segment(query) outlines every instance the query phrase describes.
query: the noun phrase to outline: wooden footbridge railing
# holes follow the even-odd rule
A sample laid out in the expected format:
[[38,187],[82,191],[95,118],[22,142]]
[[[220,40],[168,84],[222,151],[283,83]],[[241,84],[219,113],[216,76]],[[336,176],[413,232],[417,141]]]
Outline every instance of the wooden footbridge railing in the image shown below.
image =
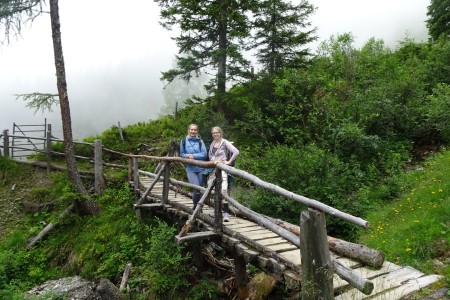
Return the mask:
[[[221,163],[195,161],[174,156],[178,144],[170,142],[168,155],[164,157],[125,154],[103,148],[98,139],[94,144],[95,187],[98,192],[102,191],[103,178],[102,174],[103,166],[120,167],[128,168],[136,197],[135,209],[137,218],[141,218],[141,209],[157,209],[181,218],[184,224],[180,232],[174,239],[179,243],[189,242],[199,248],[203,239],[213,239],[219,242],[222,247],[233,253],[235,268],[236,288],[244,295],[247,281],[246,264],[251,263],[292,287],[301,287],[302,299],[396,299],[439,280],[439,275],[426,275],[409,267],[404,268],[385,261],[382,252],[327,236],[325,220],[325,213],[365,228],[369,227],[368,222],[312,199],[293,193],[246,172]],[[240,204],[236,199],[221,193],[221,176],[219,175],[222,170],[249,181],[255,186],[266,189],[291,201],[304,204],[308,209],[299,213],[299,226],[294,225],[259,214]],[[206,188],[170,178],[171,166],[174,162],[201,166],[215,169],[216,176],[209,180]],[[102,162],[102,150],[126,156],[130,162],[129,166],[120,166]],[[162,163],[158,172],[153,173],[139,169],[139,159],[154,160]],[[221,211],[223,199],[227,200],[233,209],[234,215],[229,222],[223,223]],[[194,212],[191,197],[182,187],[199,190],[203,194]],[[46,150],[49,159],[52,152],[49,146]],[[193,256],[199,255],[200,251],[193,251]]]
[[[245,290],[246,280],[246,263],[252,263],[278,279],[283,280],[289,285],[301,285],[302,299],[362,299],[367,298],[398,299],[403,295],[436,281],[439,277],[435,275],[427,276],[410,268],[403,268],[385,261],[382,253],[374,249],[332,238],[327,236],[324,213],[347,221],[365,228],[369,227],[368,222],[312,199],[293,193],[246,172],[221,163],[195,161],[172,156],[177,145],[171,145],[168,157],[155,157],[139,155],[132,155],[134,186],[140,196],[135,205],[138,218],[142,209],[161,209],[187,219],[181,231],[175,238],[178,243],[189,242],[198,244],[201,240],[214,238],[220,241],[222,246],[227,247],[234,253],[236,288]],[[308,209],[300,213],[300,226],[277,221],[252,211],[230,196],[221,193],[221,178],[220,174],[222,170],[249,181],[255,186],[269,190],[292,201],[304,204]],[[175,162],[214,168],[216,176],[209,180],[206,188],[190,184],[170,178],[170,165]],[[164,162],[164,167],[156,174],[139,170],[137,161],[141,159],[156,159]],[[181,193],[180,187],[196,189],[204,194],[193,212],[191,198],[185,193]],[[221,210],[223,199],[227,200],[237,214],[229,222],[223,223]],[[207,204],[208,199],[214,199]]]

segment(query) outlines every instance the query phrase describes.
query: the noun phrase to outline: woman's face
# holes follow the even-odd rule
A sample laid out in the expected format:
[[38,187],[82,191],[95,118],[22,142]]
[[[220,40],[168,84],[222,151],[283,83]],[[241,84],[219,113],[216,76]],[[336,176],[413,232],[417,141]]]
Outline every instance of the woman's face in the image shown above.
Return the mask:
[[196,126],[191,126],[189,129],[189,135],[192,136],[197,136],[198,132],[198,130]]
[[213,138],[216,142],[217,141],[221,139],[221,133],[219,131],[215,130],[213,130],[212,133]]

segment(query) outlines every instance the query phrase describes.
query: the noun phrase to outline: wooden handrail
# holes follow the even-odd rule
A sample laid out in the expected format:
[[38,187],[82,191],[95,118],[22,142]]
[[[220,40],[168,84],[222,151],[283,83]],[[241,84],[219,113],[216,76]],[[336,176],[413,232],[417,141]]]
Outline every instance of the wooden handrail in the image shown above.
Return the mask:
[[[173,162],[177,162],[208,168],[218,168],[231,174],[247,180],[258,186],[273,192],[286,198],[305,205],[309,207],[317,209],[330,215],[347,221],[364,228],[369,228],[370,226],[369,222],[363,219],[354,216],[327,205],[314,199],[308,198],[289,191],[281,187],[263,180],[254,175],[222,163],[210,161],[201,161],[176,157],[165,156],[165,157],[142,155],[128,154],[105,148],[102,149],[105,151],[131,158],[141,158],[160,161]],[[29,137],[30,138],[46,140],[45,138]],[[204,188],[198,187],[194,187],[199,190],[204,191]],[[94,145],[90,143],[80,143],[83,144]],[[58,139],[51,139],[57,141],[63,141]],[[187,186],[185,183],[181,185]],[[193,186],[188,186],[192,188]]]

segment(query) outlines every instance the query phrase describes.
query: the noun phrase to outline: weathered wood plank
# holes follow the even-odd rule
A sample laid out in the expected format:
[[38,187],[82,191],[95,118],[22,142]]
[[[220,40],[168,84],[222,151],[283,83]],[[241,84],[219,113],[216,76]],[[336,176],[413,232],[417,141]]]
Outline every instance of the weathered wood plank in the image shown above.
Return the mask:
[[300,249],[296,249],[294,250],[287,251],[283,252],[280,252],[280,255],[287,258],[288,259],[300,267],[301,265],[301,256]]
[[204,239],[212,237],[219,235],[218,234],[212,231],[204,231],[202,232],[188,233],[184,236],[181,237],[177,235],[176,237],[175,235],[175,241],[179,244],[186,242],[190,242],[191,241]]
[[156,208],[160,208],[164,205],[161,203],[151,203],[149,204],[134,204],[134,208],[137,209],[149,209]]
[[235,229],[251,227],[258,226],[259,228],[263,228],[262,227],[252,222],[247,221],[243,222],[237,222],[235,219],[235,223],[231,223],[226,227],[232,228],[230,229]]
[[441,279],[443,276],[435,275],[424,276],[416,279],[413,279],[392,290],[387,290],[378,294],[376,297],[370,298],[376,300],[395,299],[399,299],[404,296],[421,289]]
[[262,231],[252,231],[247,233],[249,234],[243,234],[246,236],[256,241],[269,238],[273,238],[278,237],[278,235],[272,232],[267,232],[264,230],[260,230]]
[[297,249],[298,248],[294,245],[289,243],[284,243],[282,244],[270,245],[266,247],[276,252],[283,252],[285,251]]
[[252,231],[260,230],[262,228],[259,226],[255,226],[239,228],[229,228],[225,222],[224,224],[225,226],[230,229],[236,232],[240,233],[244,233]]
[[[273,238],[258,240],[257,242],[261,245],[267,246],[280,244],[285,243],[289,243],[286,240],[280,237],[275,237],[277,238]],[[256,239],[251,238],[254,240]]]
[[[419,278],[423,276],[423,273],[410,267],[405,267],[375,278],[372,281],[374,285],[374,289],[372,292],[371,296],[377,295],[384,292],[401,286],[403,282],[410,280]],[[337,300],[354,300],[363,299],[368,296],[355,289],[352,289],[334,298]],[[387,299],[399,299],[397,298],[384,298]]]
[[235,248],[238,254],[243,256],[246,262],[249,263],[253,262],[260,254],[259,252],[248,248],[248,247],[241,243],[239,243],[235,245]]

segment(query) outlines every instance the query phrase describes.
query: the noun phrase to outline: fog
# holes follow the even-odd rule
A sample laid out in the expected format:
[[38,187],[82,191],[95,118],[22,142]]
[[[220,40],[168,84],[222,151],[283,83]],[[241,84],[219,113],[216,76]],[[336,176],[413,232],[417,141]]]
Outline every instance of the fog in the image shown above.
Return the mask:
[[[59,4],[63,47],[74,137],[78,139],[97,134],[120,122],[122,126],[157,118],[164,104],[163,83],[159,80],[161,72],[170,68],[177,50],[170,33],[159,26],[159,8],[152,0],[129,0],[125,2],[117,0],[79,0],[75,1],[61,0]],[[15,94],[38,92],[57,94],[49,14],[44,14],[24,30],[21,38],[0,47],[0,130],[7,129],[12,130],[12,124],[43,124],[45,119],[52,124],[55,136],[62,137],[59,107],[54,107],[54,112],[35,113],[21,100],[16,100]],[[425,23],[428,0],[365,1],[361,0],[310,0],[319,10],[310,20],[318,29],[319,41],[310,46],[315,48],[319,42],[339,33],[351,32],[356,38],[355,46],[360,47],[371,37],[384,40],[388,46],[393,47],[407,36],[418,41],[426,40],[427,34]]]
[[402,39],[408,37],[417,41],[425,41],[429,38],[425,22],[427,18],[427,6],[430,5],[430,0],[380,0],[376,1],[360,0],[342,0],[338,1],[330,0],[310,0],[310,3],[318,7],[318,11],[311,19],[313,25],[318,27],[319,42],[326,40],[332,35],[351,32],[355,38],[355,46],[359,48],[371,38],[382,39],[389,48],[395,48]]
[[[159,80],[161,71],[169,69],[176,51],[176,46],[170,38],[170,32],[165,31],[158,23],[159,12],[155,3],[147,0],[128,0],[125,7],[123,1],[89,0],[66,1],[62,0],[60,6],[62,40],[74,137],[78,139],[97,134],[120,122],[122,126],[156,118],[164,101],[162,95],[163,83]],[[37,113],[26,107],[26,103],[21,100],[16,100],[15,94],[38,92],[57,94],[49,14],[44,14],[24,30],[21,38],[11,41],[10,45],[3,45],[0,49],[0,130],[7,129],[12,130],[12,124],[43,124],[45,117],[52,125],[55,136],[62,137],[61,122],[59,107],[54,107],[53,112]]]

